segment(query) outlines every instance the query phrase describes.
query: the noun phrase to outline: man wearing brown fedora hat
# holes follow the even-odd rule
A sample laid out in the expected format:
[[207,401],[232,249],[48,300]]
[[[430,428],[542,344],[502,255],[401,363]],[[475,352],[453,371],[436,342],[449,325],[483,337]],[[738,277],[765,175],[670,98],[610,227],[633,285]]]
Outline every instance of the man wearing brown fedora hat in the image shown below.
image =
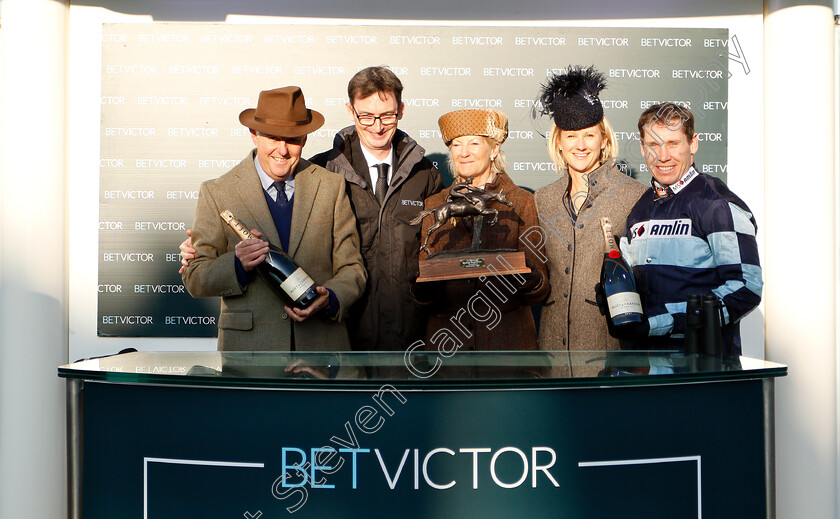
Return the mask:
[[418,143],[396,127],[404,112],[404,104],[401,99],[403,87],[399,78],[386,66],[367,67],[355,74],[348,84],[347,112],[354,124],[340,131],[335,138],[333,148],[312,158],[312,162],[344,176],[360,234],[361,248],[369,278],[365,292],[352,309],[348,325],[353,350],[401,350],[425,335],[425,314],[410,294],[409,285],[416,278],[420,227],[409,223],[423,208],[423,200],[443,189],[441,176]]
[[[200,188],[192,234],[195,256],[183,270],[183,282],[190,294],[196,297],[222,296],[218,343],[219,350],[347,350],[350,346],[343,318],[364,289],[366,278],[354,216],[345,190],[343,178],[301,158],[307,135],[323,125],[324,119],[320,113],[307,108],[301,88],[291,86],[260,92],[257,108],[244,110],[238,118],[250,131],[255,148],[239,164],[219,178],[204,182]],[[284,306],[268,285],[255,275],[255,267],[264,260],[269,245],[261,239],[240,240],[218,215],[228,209],[257,236],[283,248],[316,282],[318,296],[306,309]]]

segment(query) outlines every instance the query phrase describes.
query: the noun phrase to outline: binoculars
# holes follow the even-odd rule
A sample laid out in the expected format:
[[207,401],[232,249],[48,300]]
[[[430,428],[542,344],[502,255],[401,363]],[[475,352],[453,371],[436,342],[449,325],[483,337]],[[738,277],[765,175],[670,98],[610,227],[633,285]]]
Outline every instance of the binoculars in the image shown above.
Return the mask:
[[723,304],[714,294],[701,295],[693,294],[687,296],[686,316],[685,355],[693,355],[700,354],[722,360],[722,347],[723,343],[721,329],[723,321]]

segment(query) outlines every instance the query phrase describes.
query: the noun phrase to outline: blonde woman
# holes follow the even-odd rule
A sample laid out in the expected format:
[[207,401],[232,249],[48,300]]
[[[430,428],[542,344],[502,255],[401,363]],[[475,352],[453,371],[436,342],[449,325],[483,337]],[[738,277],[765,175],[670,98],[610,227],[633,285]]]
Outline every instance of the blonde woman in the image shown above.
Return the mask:
[[547,141],[548,152],[560,176],[558,180],[536,191],[536,206],[545,239],[545,248],[550,266],[551,294],[542,311],[539,334],[539,348],[550,350],[605,350],[618,349],[618,341],[609,335],[605,318],[601,315],[596,300],[595,286],[599,281],[605,243],[599,221],[602,216],[609,217],[614,233],[622,233],[627,215],[647,188],[623,172],[616,161],[618,147],[613,129],[605,115],[598,95],[605,86],[604,76],[591,67],[572,66],[563,74],[552,77],[540,93],[544,113],[552,117],[552,127]]
[[[451,168],[456,177],[452,186],[425,200],[426,209],[440,207],[450,196],[450,190],[462,186],[461,196],[469,197],[474,187],[503,193],[511,205],[494,200],[487,202],[487,207],[498,212],[497,222],[491,226],[485,218],[480,235],[482,248],[493,250],[505,249],[525,251],[526,261],[532,272],[520,278],[509,279],[507,285],[490,277],[437,282],[434,289],[419,287],[425,294],[415,295],[430,311],[425,344],[427,349],[490,350],[537,350],[536,329],[530,305],[542,302],[549,292],[547,266],[520,240],[520,236],[537,223],[533,194],[515,185],[505,171],[505,156],[500,146],[506,140],[508,127],[506,114],[496,110],[460,110],[445,114],[438,120],[443,139],[450,151]],[[454,223],[450,220],[431,233],[427,248],[432,253],[470,248],[472,240],[472,228],[465,218]],[[433,222],[431,218],[425,218],[421,236],[425,237]],[[421,252],[421,259],[426,258],[426,252]]]

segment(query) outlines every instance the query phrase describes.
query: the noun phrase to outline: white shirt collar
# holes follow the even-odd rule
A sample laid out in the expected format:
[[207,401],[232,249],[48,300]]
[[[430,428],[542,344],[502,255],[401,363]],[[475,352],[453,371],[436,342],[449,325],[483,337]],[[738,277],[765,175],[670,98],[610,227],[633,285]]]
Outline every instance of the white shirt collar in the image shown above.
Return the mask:
[[375,186],[378,173],[374,165],[385,163],[384,164],[389,164],[387,181],[389,185],[394,173],[393,162],[394,154],[393,145],[387,157],[383,160],[379,160],[362,145],[359,147],[361,147],[366,163],[368,164],[370,177],[372,181],[371,190],[375,191]]
[[385,163],[389,165],[391,170],[393,170],[393,154],[394,156],[393,145],[391,148],[388,155],[385,159],[381,160],[376,158],[371,152],[367,150],[362,143],[361,148],[367,164],[368,164],[369,168],[373,168],[376,164]]

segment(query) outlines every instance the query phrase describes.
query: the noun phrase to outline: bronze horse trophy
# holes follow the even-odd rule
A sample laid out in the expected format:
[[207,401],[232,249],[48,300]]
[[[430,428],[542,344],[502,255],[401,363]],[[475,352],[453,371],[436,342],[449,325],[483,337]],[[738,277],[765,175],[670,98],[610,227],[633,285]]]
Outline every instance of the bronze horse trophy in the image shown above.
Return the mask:
[[488,191],[471,185],[468,178],[468,182],[459,182],[450,187],[450,194],[446,202],[432,209],[423,210],[418,216],[411,221],[411,225],[419,224],[424,218],[430,215],[434,215],[435,222],[428,230],[420,250],[426,252],[428,256],[433,257],[428,248],[428,243],[431,233],[445,224],[448,219],[457,217],[476,216],[476,223],[473,229],[472,244],[469,251],[474,251],[480,249],[480,235],[483,224],[484,216],[492,216],[488,224],[493,225],[498,222],[499,210],[487,206],[489,201],[497,201],[511,207],[512,202],[504,195],[503,191]]

